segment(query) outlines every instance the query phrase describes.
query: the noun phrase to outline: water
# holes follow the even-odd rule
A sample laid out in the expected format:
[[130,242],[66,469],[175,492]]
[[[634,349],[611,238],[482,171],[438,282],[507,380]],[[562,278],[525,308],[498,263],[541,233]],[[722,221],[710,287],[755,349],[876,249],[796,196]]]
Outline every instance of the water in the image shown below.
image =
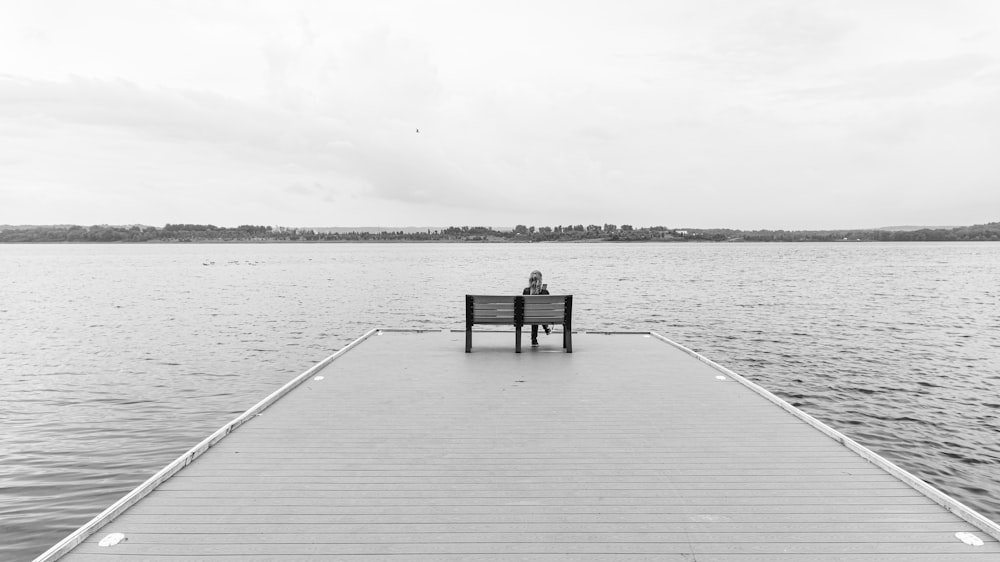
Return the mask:
[[1000,395],[1000,243],[832,244],[563,244],[390,244],[0,245],[0,554],[0,560],[31,560],[220,426],[299,373],[372,328],[464,328],[464,293],[519,293],[532,269],[541,269],[552,293],[574,293],[574,328],[585,331],[654,330],[696,350],[759,383],[995,520],[1000,518]]

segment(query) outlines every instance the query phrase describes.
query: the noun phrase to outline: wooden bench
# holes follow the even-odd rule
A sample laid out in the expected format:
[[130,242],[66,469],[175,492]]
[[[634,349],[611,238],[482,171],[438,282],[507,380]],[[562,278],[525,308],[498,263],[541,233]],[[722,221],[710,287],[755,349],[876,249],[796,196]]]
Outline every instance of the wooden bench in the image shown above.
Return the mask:
[[484,325],[512,325],[515,329],[515,352],[521,353],[521,330],[527,324],[563,325],[563,346],[567,353],[572,353],[572,295],[466,295],[466,353],[471,352],[472,343],[472,327],[477,324]]

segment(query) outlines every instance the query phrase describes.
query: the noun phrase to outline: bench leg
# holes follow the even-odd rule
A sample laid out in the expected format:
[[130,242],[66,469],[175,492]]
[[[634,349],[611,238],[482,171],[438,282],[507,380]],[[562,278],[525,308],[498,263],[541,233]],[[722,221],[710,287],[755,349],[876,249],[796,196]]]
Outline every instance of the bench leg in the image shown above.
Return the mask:
[[571,326],[567,324],[568,325],[564,325],[564,347],[567,353],[572,353],[572,343]]
[[471,353],[472,337],[472,329],[471,325],[467,325],[466,330],[466,334],[465,353]]
[[521,330],[522,330],[521,326],[515,326],[515,353],[521,353]]

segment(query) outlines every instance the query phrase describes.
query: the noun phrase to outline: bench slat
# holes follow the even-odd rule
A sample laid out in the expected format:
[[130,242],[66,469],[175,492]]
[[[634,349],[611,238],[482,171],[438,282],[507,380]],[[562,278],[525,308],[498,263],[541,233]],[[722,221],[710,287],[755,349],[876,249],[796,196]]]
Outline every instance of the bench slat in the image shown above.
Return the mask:
[[523,297],[526,304],[529,303],[540,303],[561,304],[565,304],[566,295],[524,295]]
[[525,316],[541,314],[552,315],[557,315],[561,316],[565,315],[565,308],[561,307],[557,308],[553,307],[531,307],[526,304],[524,311]]

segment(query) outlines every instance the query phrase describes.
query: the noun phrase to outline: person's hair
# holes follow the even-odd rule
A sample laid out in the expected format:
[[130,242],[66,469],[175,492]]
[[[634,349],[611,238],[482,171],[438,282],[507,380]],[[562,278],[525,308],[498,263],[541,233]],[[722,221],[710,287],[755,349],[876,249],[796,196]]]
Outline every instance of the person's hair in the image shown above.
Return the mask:
[[540,294],[542,287],[542,274],[539,270],[535,270],[530,273],[529,279],[529,294],[534,295]]

